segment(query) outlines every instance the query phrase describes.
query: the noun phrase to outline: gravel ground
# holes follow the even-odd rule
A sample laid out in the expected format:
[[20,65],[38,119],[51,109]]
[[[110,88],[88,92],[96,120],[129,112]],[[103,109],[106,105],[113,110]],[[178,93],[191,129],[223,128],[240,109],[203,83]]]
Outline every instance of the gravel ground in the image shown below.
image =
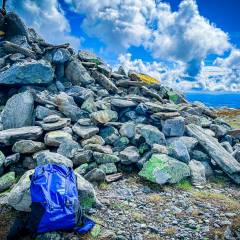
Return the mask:
[[[192,187],[187,180],[175,186],[165,186],[163,187],[143,181],[135,175],[125,176],[122,180],[109,184],[101,184],[97,189],[98,198],[103,205],[101,209],[92,209],[89,214],[98,223],[92,232],[86,236],[80,237],[72,233],[56,233],[46,234],[37,238],[42,240],[51,239],[76,239],[93,240],[91,239],[108,240],[135,240],[182,239],[186,240],[195,239],[240,239],[240,192],[238,187],[222,177],[209,183],[204,189],[197,189]],[[6,208],[2,208],[1,214],[0,239],[6,239],[7,226],[12,223],[16,213]]]

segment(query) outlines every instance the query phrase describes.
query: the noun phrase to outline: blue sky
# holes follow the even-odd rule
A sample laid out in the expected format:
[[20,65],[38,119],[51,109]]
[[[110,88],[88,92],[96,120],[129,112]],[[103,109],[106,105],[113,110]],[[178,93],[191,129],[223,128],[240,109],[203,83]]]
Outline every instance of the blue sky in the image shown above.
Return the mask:
[[164,84],[184,90],[240,91],[240,29],[239,25],[240,19],[240,0],[131,0],[52,0],[8,0],[8,8],[17,11],[28,25],[35,28],[47,41],[56,43],[69,42],[77,49],[88,49],[100,56],[109,64],[114,67],[123,65],[126,70],[133,69],[137,71],[150,74],[160,80]]

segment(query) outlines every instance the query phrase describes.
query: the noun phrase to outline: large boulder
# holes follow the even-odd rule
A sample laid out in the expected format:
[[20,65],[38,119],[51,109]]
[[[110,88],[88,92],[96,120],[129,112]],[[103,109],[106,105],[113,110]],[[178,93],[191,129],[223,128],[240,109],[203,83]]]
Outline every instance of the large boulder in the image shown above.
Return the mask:
[[26,85],[35,84],[40,85],[38,84],[45,85],[51,83],[53,80],[54,75],[54,71],[50,64],[47,62],[43,60],[37,60],[39,61],[31,60],[33,61],[25,62],[21,62],[13,64],[11,67],[1,73],[0,78],[0,85]]
[[217,164],[232,180],[239,184],[240,184],[240,164],[231,154],[227,152],[224,148],[217,140],[217,139],[205,133],[204,129],[196,125],[192,124],[188,125],[187,126],[187,133],[188,135],[196,138],[201,146],[206,152]]
[[83,86],[90,84],[94,82],[94,80],[89,74],[85,68],[78,59],[72,59],[74,60],[70,61],[66,67],[65,72],[67,79],[69,79],[72,83],[74,85],[85,85]]
[[4,31],[6,34],[6,38],[10,39],[11,37],[19,35],[28,37],[28,30],[26,26],[21,19],[17,14],[13,12],[9,12],[5,17],[4,19],[5,23],[5,27]]
[[3,110],[2,115],[1,114],[2,118],[3,129],[18,128],[22,127],[31,126],[33,123],[34,100],[30,92],[24,92],[22,93],[16,94],[8,100]]
[[7,146],[11,145],[20,140],[35,140],[39,139],[42,135],[43,131],[41,127],[35,126],[31,126],[33,127],[27,127],[17,128],[0,131],[0,145],[7,145]]
[[149,161],[146,162],[143,166],[143,168],[139,173],[140,176],[152,182],[160,184],[160,185],[168,183],[172,184],[177,183],[183,179],[189,176],[190,176],[190,170],[188,166],[184,163],[172,158],[167,155],[163,154],[153,154]]

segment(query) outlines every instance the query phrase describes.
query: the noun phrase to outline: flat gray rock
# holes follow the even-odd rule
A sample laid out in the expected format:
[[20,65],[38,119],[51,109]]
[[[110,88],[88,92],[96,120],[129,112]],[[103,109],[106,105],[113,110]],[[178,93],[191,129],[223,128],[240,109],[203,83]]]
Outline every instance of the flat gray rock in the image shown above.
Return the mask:
[[79,136],[84,139],[87,139],[93,136],[99,132],[99,128],[95,126],[83,126],[77,123],[72,127],[74,128],[72,128],[75,133]]
[[202,128],[196,125],[192,124],[188,125],[187,126],[187,134],[198,139],[199,143],[208,154],[231,179],[237,183],[240,184],[240,164],[231,154],[227,152],[221,144],[214,138],[206,134]]
[[31,93],[29,92],[24,92],[22,93],[16,94],[11,97],[7,102],[3,110],[2,115],[2,119],[3,129],[19,128],[28,126],[32,126],[33,122],[33,121],[34,100]]
[[31,62],[25,62],[23,63],[21,62],[13,64],[10,68],[0,73],[0,85],[18,85],[43,84],[45,85],[51,83],[53,80],[54,75],[54,71],[50,64],[43,60],[39,60],[39,61],[32,60]]
[[12,150],[13,152],[18,153],[25,154],[29,154],[37,152],[42,150],[45,149],[45,144],[41,142],[38,142],[30,140],[22,140],[17,142],[13,145]]
[[7,145],[12,145],[16,142],[20,140],[35,140],[39,139],[42,135],[43,131],[41,127],[35,126],[31,126],[33,127],[27,127],[11,129],[0,131],[0,145],[4,145],[9,146]]

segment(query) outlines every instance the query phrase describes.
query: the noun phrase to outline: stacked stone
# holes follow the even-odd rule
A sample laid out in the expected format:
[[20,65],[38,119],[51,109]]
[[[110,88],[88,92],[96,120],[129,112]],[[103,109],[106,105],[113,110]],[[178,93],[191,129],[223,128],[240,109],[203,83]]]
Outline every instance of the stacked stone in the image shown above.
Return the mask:
[[5,34],[0,43],[0,101],[1,105],[0,158],[0,192],[6,191],[4,195],[7,202],[17,210],[28,211],[31,200],[29,195],[30,177],[36,166],[48,163],[64,164],[69,167],[73,167],[77,176],[81,202],[87,208],[92,206],[96,201],[94,190],[90,182],[97,184],[108,179],[114,179],[115,173],[138,171],[139,175],[148,180],[159,184],[176,183],[187,177],[191,177],[192,183],[197,186],[204,186],[208,178],[221,171],[237,183],[240,184],[240,158],[239,131],[232,130],[230,126],[222,120],[216,117],[214,110],[207,107],[200,103],[189,104],[182,94],[160,84],[147,84],[137,79],[138,74],[130,71],[127,75],[122,67],[114,71],[98,57],[91,53],[84,51],[75,52],[68,44],[55,46],[47,43],[32,29],[28,29],[17,15],[9,13],[2,20],[9,26],[1,29]]

